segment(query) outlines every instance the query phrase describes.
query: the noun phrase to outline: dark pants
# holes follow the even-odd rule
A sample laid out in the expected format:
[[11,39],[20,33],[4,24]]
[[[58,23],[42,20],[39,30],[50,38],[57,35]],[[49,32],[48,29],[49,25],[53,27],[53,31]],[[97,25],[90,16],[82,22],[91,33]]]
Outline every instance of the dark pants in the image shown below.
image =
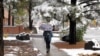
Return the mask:
[[50,48],[50,44],[52,36],[52,32],[50,31],[44,31],[44,33],[43,34],[46,45],[47,50],[51,49]]

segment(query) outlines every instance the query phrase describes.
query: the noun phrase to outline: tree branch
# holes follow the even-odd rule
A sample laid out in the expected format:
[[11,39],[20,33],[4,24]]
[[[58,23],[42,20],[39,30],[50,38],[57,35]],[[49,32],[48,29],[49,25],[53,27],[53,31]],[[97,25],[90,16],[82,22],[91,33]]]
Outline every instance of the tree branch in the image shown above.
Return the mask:
[[84,1],[78,4],[80,5],[84,3],[87,3],[95,0],[86,0],[88,1]]
[[81,13],[85,13],[91,11],[100,11],[100,9],[96,9],[98,10],[88,10]]
[[84,7],[86,7],[92,5],[100,4],[100,2],[96,2],[94,3],[85,5]]

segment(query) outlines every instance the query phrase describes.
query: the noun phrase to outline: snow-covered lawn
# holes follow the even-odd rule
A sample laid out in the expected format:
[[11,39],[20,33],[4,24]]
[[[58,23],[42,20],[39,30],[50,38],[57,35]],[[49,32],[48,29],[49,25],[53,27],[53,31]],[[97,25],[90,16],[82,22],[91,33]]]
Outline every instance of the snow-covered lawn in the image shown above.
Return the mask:
[[[100,55],[100,50],[94,50],[96,51],[90,50],[85,50],[84,48],[81,48],[77,49],[59,49],[63,51],[67,54],[71,56],[79,56],[79,54],[86,54],[99,53]],[[88,28],[85,34],[83,39],[86,41],[89,40],[94,39],[98,40],[99,44],[100,42],[100,27],[96,28]],[[61,42],[60,38],[52,38],[52,43],[57,42]]]

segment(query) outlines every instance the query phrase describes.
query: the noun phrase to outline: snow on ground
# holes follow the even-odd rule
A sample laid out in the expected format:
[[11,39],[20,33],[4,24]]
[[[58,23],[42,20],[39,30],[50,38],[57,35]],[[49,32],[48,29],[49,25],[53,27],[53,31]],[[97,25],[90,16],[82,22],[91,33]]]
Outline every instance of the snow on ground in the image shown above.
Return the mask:
[[[100,37],[99,39],[100,35],[100,27],[94,28],[95,27],[91,28],[89,26],[83,38],[85,41],[93,39],[96,39],[100,44]],[[90,50],[85,50],[84,48],[81,48],[77,49],[59,49],[65,52],[67,54],[71,56],[80,56],[77,54],[89,54],[96,53],[100,53],[100,50],[94,50],[96,51]],[[57,42],[61,42],[60,38],[52,38],[52,42],[51,40],[52,43]]]
[[[79,54],[87,54],[98,53],[99,55],[100,51],[100,50],[94,50],[96,51],[90,50],[85,50],[84,48],[81,48],[77,49],[59,49],[65,52],[67,54],[71,56],[79,56]],[[52,42],[51,40],[52,43],[59,42],[64,42],[59,39],[61,38],[52,38]]]
[[60,38],[53,37],[51,43],[60,42],[64,42],[60,40]]
[[14,54],[6,54],[3,56],[17,56]]
[[16,38],[14,37],[3,37],[3,40],[16,40]]
[[84,50],[84,48],[81,48],[77,49],[59,49],[61,50],[68,54],[68,55],[73,56],[79,56],[79,54],[89,54],[96,53],[100,54],[100,50],[92,51],[94,50]]
[[95,39],[99,41],[100,43],[100,27],[95,27],[97,28],[93,27],[91,28],[89,27],[88,27],[86,32],[83,37],[85,38],[82,38],[86,41],[90,40],[91,39]]
[[[93,39],[97,39],[96,40],[100,41],[100,37],[99,39],[100,35],[100,27],[95,28],[91,28],[89,26],[83,38],[85,41]],[[100,50],[92,51],[94,50],[84,50],[84,48],[81,48],[77,49],[59,49],[63,51],[67,54],[71,56],[79,56],[77,55],[82,53],[85,54],[97,53],[100,53]],[[52,36],[52,41],[51,42],[53,43],[58,42],[62,42],[60,39],[60,37],[56,37],[60,35],[58,34],[54,34],[55,36],[53,38]],[[15,40],[15,38],[10,37],[8,38],[3,38],[6,40]],[[9,55],[11,56],[10,53]],[[99,42],[99,43],[100,43],[100,42]]]
[[[79,56],[79,54],[85,54],[83,55],[88,54],[96,53],[100,54],[100,50],[94,50],[96,51],[90,50],[85,50],[84,48],[81,48],[77,49],[59,49],[65,52],[67,54],[71,56]],[[59,39],[61,38],[52,38],[52,42],[51,40],[52,43],[57,42],[63,42]]]

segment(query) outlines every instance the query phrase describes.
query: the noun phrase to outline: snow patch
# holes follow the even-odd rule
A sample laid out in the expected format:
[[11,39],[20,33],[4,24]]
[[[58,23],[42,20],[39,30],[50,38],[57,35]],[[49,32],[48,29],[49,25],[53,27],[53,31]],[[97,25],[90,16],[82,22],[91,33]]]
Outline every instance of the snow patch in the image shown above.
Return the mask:
[[87,54],[98,53],[99,55],[100,51],[100,50],[95,51],[91,50],[85,50],[84,48],[81,48],[77,49],[59,49],[67,53],[68,55],[73,56],[79,56],[79,54]]

